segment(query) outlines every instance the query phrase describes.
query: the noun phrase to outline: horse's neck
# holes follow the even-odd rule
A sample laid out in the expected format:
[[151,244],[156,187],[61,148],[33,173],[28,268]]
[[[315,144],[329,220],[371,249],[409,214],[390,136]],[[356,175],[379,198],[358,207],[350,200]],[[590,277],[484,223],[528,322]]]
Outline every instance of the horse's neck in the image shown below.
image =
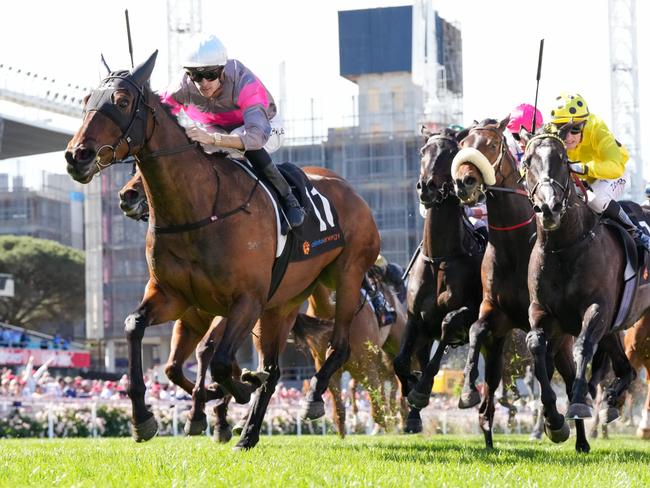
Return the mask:
[[440,207],[434,207],[428,210],[426,215],[424,227],[423,246],[427,256],[432,258],[456,255],[463,252],[463,239],[466,231],[463,224],[462,209],[458,204],[450,200],[443,203]]
[[586,236],[588,232],[594,228],[598,217],[575,193],[571,187],[566,213],[562,217],[561,225],[559,229],[550,232],[544,230],[539,222],[537,228],[538,238],[544,247],[551,249],[563,249],[577,243]]
[[160,151],[188,146],[189,142],[182,129],[162,107],[157,107],[156,113],[159,119],[142,155],[139,167],[142,174],[152,215],[152,222],[159,226],[166,226],[190,223],[210,216],[215,202],[217,187],[213,165],[200,148],[190,148],[178,153],[159,156],[152,158],[147,155]]

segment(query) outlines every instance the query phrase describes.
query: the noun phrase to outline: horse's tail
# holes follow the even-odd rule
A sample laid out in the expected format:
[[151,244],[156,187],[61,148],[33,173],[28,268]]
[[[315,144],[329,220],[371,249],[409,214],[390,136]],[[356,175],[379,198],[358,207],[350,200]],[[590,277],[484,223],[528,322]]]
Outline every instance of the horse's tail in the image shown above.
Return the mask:
[[333,321],[322,319],[309,316],[303,313],[299,313],[294,324],[293,332],[296,342],[301,345],[308,347],[307,337],[314,339],[318,339],[322,334],[330,333],[333,329]]

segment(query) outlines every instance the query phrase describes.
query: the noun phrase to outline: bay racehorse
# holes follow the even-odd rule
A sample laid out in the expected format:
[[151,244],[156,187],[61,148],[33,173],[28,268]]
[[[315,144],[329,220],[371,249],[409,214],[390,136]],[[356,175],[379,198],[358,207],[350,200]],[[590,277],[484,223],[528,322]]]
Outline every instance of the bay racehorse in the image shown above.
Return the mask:
[[[405,333],[398,356],[394,359],[394,367],[402,387],[402,394],[407,397],[412,408],[406,426],[407,432],[420,432],[421,428],[420,410],[428,405],[435,376],[438,372],[444,352],[448,346],[458,346],[466,343],[469,327],[476,319],[481,298],[480,265],[483,256],[484,242],[477,238],[454,193],[451,175],[451,163],[458,150],[459,132],[451,129],[445,129],[439,133],[424,132],[426,142],[421,151],[421,168],[417,188],[420,203],[426,208],[422,246],[409,272],[407,303],[408,318]],[[419,378],[411,371],[411,359],[415,352],[423,372]],[[433,341],[440,341],[433,356],[429,357]]]
[[[494,413],[494,394],[502,377],[504,344],[507,334],[514,328],[529,331],[528,310],[530,301],[527,286],[528,264],[535,233],[535,215],[527,193],[523,187],[517,165],[507,146],[504,135],[509,119],[499,121],[487,119],[471,127],[468,134],[460,143],[461,149],[453,160],[452,171],[457,195],[465,205],[474,205],[484,198],[489,216],[489,241],[482,264],[481,273],[483,294],[478,320],[471,326],[469,337],[470,344],[465,372],[465,381],[459,404],[459,408],[469,408],[479,403],[479,420],[487,448],[493,447],[492,428]],[[552,361],[547,372],[550,381],[553,362],[564,380],[569,396],[573,386],[575,367],[571,354],[571,339],[565,336],[556,338],[549,352]],[[478,374],[478,358],[482,348],[485,356],[485,376],[486,384],[482,400],[475,385]],[[588,452],[590,448],[586,437],[583,420],[576,420],[576,451]],[[545,426],[545,430],[551,429],[551,439],[556,442],[567,440],[570,431],[564,422]]]
[[199,368],[194,396],[205,397],[204,376],[211,358],[213,376],[222,389],[241,403],[248,402],[253,387],[232,377],[235,353],[261,317],[254,334],[261,339],[262,367],[270,376],[256,398],[237,448],[246,449],[257,444],[263,416],[280,374],[278,365],[280,349],[285,343],[301,304],[319,281],[337,292],[335,324],[326,361],[311,381],[304,412],[305,418],[318,418],[324,414],[323,394],[333,374],[349,357],[349,327],[359,300],[361,280],[379,253],[379,235],[369,207],[342,178],[324,168],[305,168],[306,174],[319,193],[325,196],[337,211],[345,245],[325,252],[311,259],[290,264],[278,289],[269,297],[272,269],[276,253],[276,220],[270,199],[240,167],[221,155],[209,155],[188,139],[183,129],[148,86],[155,63],[155,54],[131,71],[111,72],[86,100],[82,125],[69,143],[65,154],[68,172],[77,182],[89,183],[94,176],[117,161],[134,155],[143,178],[150,209],[150,231],[147,236],[146,253],[150,276],[141,304],[126,320],[125,330],[129,347],[129,395],[133,407],[134,438],[139,441],[151,439],[157,432],[156,422],[144,401],[145,387],[142,376],[141,341],[147,326],[178,319],[189,307],[227,318],[213,323],[198,350]]
[[[395,323],[385,326],[381,326],[369,300],[365,299],[361,308],[352,320],[350,338],[350,357],[343,367],[332,376],[329,386],[335,405],[333,412],[334,421],[341,437],[345,436],[346,411],[340,388],[342,370],[347,370],[355,380],[370,392],[372,417],[381,428],[389,431],[391,418],[397,418],[396,391],[397,385],[391,362],[397,353],[406,322],[406,312],[391,287],[382,280],[374,280],[396,313]],[[330,337],[334,326],[335,304],[333,293],[322,285],[317,285],[309,299],[309,306],[306,314],[299,314],[292,331],[298,342],[307,346],[318,370],[325,361]],[[170,380],[192,394],[193,384],[183,376],[182,365],[202,336],[206,333],[213,318],[199,311],[188,312],[175,325],[173,338],[180,334],[191,334],[190,341],[183,341],[184,349],[178,349],[178,340],[172,340],[169,362],[165,370]],[[119,192],[120,206],[125,215],[137,221],[148,220],[148,206],[141,175],[137,171]],[[215,406],[216,421],[215,440],[226,442],[231,430],[226,418],[228,395]],[[195,406],[186,424],[185,432],[192,435],[204,432],[206,428],[206,420],[199,406]],[[390,384],[390,392],[386,393],[385,384]],[[256,375],[261,383],[264,378]]]
[[546,373],[548,345],[555,338],[567,333],[577,338],[574,348],[574,355],[577,372],[565,418],[576,419],[591,417],[591,408],[587,403],[588,386],[587,369],[597,348],[603,350],[609,357],[616,378],[606,394],[608,406],[606,414],[608,422],[618,417],[618,402],[636,375],[625,354],[619,331],[630,327],[650,307],[650,286],[638,286],[631,303],[631,311],[623,323],[617,323],[618,308],[623,301],[624,280],[628,264],[621,238],[630,238],[625,231],[603,223],[600,219],[576,193],[574,181],[570,173],[564,138],[573,125],[569,123],[557,132],[541,130],[535,135],[521,133],[527,144],[524,162],[528,192],[537,217],[537,236],[529,264],[528,283],[530,298],[529,316],[531,329],[526,342],[535,360],[535,373],[542,389],[542,400],[546,425],[555,430],[565,421],[556,408],[556,398],[549,381],[550,375]]
[[641,420],[637,429],[637,436],[643,439],[650,440],[650,318],[646,314],[631,328],[626,331],[624,340],[625,352],[632,366],[638,370],[644,367],[646,372],[647,394],[643,407]]
[[[329,387],[335,406],[333,412],[334,422],[342,438],[345,434],[346,409],[341,393],[341,374],[344,369],[369,393],[371,412],[374,422],[388,432],[394,424],[399,414],[403,410],[397,402],[397,382],[392,366],[392,360],[397,354],[406,323],[406,313],[404,307],[390,287],[383,282],[376,283],[396,313],[395,323],[381,326],[369,300],[365,300],[363,306],[352,322],[350,338],[351,354],[345,365],[331,377]],[[327,343],[333,326],[334,308],[335,302],[331,292],[323,287],[317,287],[309,300],[309,306],[306,314],[299,314],[293,332],[299,342],[307,345],[318,370],[326,359]],[[400,403],[406,403],[403,398]],[[402,420],[406,420],[404,414]]]

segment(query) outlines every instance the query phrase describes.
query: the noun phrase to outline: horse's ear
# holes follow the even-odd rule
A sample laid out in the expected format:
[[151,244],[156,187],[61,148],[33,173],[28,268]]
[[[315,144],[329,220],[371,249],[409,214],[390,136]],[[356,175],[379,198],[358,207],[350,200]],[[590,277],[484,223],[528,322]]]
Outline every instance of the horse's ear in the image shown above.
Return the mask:
[[461,142],[464,138],[468,136],[470,129],[471,128],[465,128],[460,130],[456,133],[455,138],[458,142]]
[[131,75],[134,79],[137,85],[141,86],[145,84],[149,79],[152,73],[155,64],[158,51],[156,50],[146,61],[132,70]]
[[498,129],[503,132],[507,127],[510,120],[510,115],[508,115],[498,123]]
[[421,133],[423,137],[427,140],[430,138],[433,133],[431,130],[424,125],[422,125],[421,128]]
[[103,55],[104,54],[100,54],[100,60],[102,65],[106,71],[106,72],[105,76],[109,76],[111,72],[111,70],[106,61]]
[[558,130],[558,136],[563,140],[565,140],[568,134],[574,126],[578,125],[580,125],[572,122],[569,122],[565,124]]

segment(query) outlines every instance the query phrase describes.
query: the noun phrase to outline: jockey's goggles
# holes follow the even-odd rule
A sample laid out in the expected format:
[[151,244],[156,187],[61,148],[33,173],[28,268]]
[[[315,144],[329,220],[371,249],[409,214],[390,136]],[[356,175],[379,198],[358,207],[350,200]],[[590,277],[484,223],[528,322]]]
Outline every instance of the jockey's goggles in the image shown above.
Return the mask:
[[[586,122],[582,122],[578,124],[577,124],[572,127],[571,128],[569,132],[574,135],[576,135],[581,134],[584,129]],[[564,123],[560,124],[555,124],[558,128],[558,129],[565,125]]]
[[216,67],[218,68],[208,70],[204,70],[200,71],[195,69],[190,70],[187,68],[186,73],[192,82],[200,82],[204,79],[208,81],[213,81],[219,78],[223,70],[223,67]]

